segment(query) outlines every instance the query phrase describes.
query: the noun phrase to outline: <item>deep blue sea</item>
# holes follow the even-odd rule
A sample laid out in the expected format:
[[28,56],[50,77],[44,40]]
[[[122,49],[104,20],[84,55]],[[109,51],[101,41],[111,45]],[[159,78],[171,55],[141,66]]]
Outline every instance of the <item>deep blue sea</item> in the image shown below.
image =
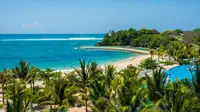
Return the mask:
[[42,69],[48,68],[57,69],[69,69],[73,67],[79,67],[79,59],[84,59],[98,62],[100,64],[109,64],[117,60],[128,58],[132,56],[138,56],[139,54],[127,52],[120,51],[102,50],[89,50],[79,49],[80,46],[91,46],[102,40],[104,35],[102,34],[0,34],[0,70],[3,70],[5,68],[11,68],[18,64],[19,61],[22,60],[29,62],[31,66],[36,66],[41,68]]

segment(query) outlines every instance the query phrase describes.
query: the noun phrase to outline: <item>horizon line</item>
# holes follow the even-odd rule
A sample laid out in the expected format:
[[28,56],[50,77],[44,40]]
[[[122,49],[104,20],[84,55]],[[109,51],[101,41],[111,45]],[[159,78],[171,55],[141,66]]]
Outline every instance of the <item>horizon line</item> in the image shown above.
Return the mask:
[[76,34],[106,34],[104,33],[0,33],[0,35],[24,35],[28,34],[29,36],[29,34],[33,35],[44,34],[56,34],[54,35],[59,34],[73,34],[71,35]]

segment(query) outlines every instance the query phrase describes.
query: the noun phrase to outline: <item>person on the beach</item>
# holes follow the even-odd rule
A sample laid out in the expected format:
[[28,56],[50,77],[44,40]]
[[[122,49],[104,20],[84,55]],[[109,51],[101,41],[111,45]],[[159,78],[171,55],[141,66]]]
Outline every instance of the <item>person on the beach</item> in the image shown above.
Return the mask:
[[131,61],[132,61],[136,58],[134,56],[134,59],[133,57]]

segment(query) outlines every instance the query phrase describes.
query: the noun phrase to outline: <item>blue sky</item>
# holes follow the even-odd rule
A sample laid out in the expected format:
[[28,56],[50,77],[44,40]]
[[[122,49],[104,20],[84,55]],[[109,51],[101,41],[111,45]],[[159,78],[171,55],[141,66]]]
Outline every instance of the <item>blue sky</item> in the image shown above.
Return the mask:
[[18,34],[26,33],[57,33],[105,33],[111,29],[116,30],[123,29],[127,29],[131,27],[138,29],[143,28],[154,28],[160,31],[167,29],[174,29],[179,28],[185,30],[189,30],[200,27],[200,0],[0,0],[0,33],[8,34],[9,33],[20,33]]

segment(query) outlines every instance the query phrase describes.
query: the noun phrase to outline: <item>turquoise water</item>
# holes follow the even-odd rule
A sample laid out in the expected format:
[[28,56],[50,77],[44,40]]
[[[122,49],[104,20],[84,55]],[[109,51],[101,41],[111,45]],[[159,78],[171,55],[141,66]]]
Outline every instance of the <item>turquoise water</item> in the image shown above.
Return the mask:
[[181,80],[187,78],[190,80],[192,79],[192,76],[190,70],[188,69],[189,67],[189,65],[183,65],[179,66],[172,68],[167,71],[167,73],[170,77],[170,81],[172,81],[176,80],[176,78],[180,79]]
[[67,68],[78,67],[79,65],[79,58],[89,60],[96,61],[100,64],[106,64],[114,62],[121,59],[128,58],[132,56],[138,56],[139,54],[127,52],[120,51],[98,50],[88,50],[78,49],[80,45],[81,46],[90,46],[96,44],[97,42],[102,40],[104,35],[102,34],[19,34],[7,35],[1,34],[0,37],[0,70],[4,69],[5,68],[11,68],[15,65],[18,65],[19,60],[23,60],[29,62],[31,66],[32,65],[39,67],[43,69],[48,67],[54,69],[62,69]]

